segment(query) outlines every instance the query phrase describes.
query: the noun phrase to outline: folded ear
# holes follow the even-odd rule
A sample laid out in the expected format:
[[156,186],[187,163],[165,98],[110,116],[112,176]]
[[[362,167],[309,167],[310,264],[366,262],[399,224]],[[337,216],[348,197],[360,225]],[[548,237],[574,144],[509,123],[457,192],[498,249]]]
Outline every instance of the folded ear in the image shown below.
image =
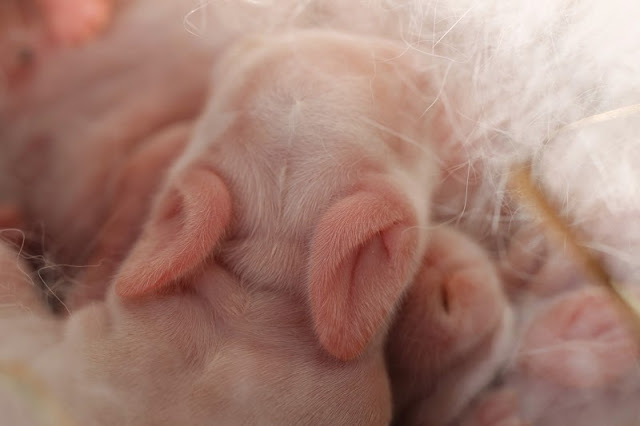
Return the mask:
[[414,260],[418,256],[419,242],[415,213],[406,200],[400,198],[392,191],[376,191],[369,192],[359,192],[340,201],[329,210],[321,220],[315,232],[312,243],[310,265],[310,294],[312,314],[317,335],[324,348],[338,359],[347,360],[357,357],[381,328],[392,312],[400,298],[416,266]]
[[182,173],[164,190],[153,209],[141,236],[124,262],[116,279],[116,292],[120,297],[132,299],[165,289],[198,266],[204,261],[221,238],[231,219],[231,199],[225,184],[212,170],[199,168]]

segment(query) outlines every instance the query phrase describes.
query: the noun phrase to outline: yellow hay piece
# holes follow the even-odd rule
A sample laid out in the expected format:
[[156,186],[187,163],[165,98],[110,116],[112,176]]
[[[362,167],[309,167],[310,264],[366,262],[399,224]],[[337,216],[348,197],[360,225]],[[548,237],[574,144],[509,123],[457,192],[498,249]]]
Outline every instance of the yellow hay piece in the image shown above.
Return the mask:
[[[608,290],[613,299],[629,321],[629,325],[640,343],[640,303],[619,283],[615,282],[604,266],[585,245],[581,244],[574,230],[568,225],[568,221],[559,214],[539,187],[533,180],[531,174],[531,163],[527,163],[516,165],[512,170],[509,181],[515,195],[534,210],[552,238],[565,245],[575,260],[586,271],[593,281]],[[569,131],[582,128],[589,125],[621,118],[640,113],[640,104],[635,104],[584,118],[563,127],[547,140],[547,143],[560,134]]]

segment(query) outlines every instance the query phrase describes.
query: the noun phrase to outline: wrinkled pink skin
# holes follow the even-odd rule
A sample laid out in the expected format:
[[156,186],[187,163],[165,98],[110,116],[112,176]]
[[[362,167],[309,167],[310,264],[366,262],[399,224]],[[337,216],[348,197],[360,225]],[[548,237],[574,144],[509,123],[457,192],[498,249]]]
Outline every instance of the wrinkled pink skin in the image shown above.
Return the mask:
[[[427,244],[430,197],[438,173],[429,144],[437,142],[420,136],[429,134],[434,122],[417,114],[429,101],[429,87],[424,88],[425,97],[406,100],[415,80],[410,56],[398,56],[396,46],[373,39],[345,36],[333,32],[311,31],[276,37],[250,37],[226,53],[212,74],[217,85],[185,153],[173,167],[142,234],[116,278],[119,294],[134,299],[174,285],[170,282],[194,267],[193,260],[201,256],[203,262],[215,247],[222,265],[242,280],[256,288],[309,297],[311,311],[321,343],[338,358],[352,359],[371,336],[383,325],[415,272]],[[405,139],[422,141],[420,146],[397,137],[395,129],[402,129]],[[403,102],[407,109],[400,114],[388,106]],[[199,195],[196,202],[190,202],[192,190]],[[173,219],[177,211],[181,219]]]
[[[380,136],[349,138],[343,136],[357,134],[351,127],[367,132],[358,125],[371,107],[376,121],[387,128],[401,129],[408,138],[420,141],[420,135],[437,135],[426,119],[418,126],[410,120],[411,114],[395,116],[385,107],[403,102],[408,112],[413,109],[409,100],[400,101],[406,89],[399,83],[411,76],[410,70],[402,68],[411,57],[406,55],[395,64],[384,43],[378,42],[364,50],[364,57],[350,46],[349,39],[310,32],[274,39],[249,39],[228,54],[219,67],[224,70],[234,59],[242,65],[233,75],[236,82],[241,75],[253,83],[248,94],[245,87],[232,87],[217,94],[233,100],[222,106],[214,100],[205,113],[224,118],[222,127],[203,125],[194,140],[198,141],[186,155],[188,167],[178,163],[177,170],[190,170],[203,162],[230,181],[231,188],[243,188],[233,200],[242,207],[236,219],[237,230],[231,232],[232,244],[222,246],[222,262],[257,285],[272,288],[274,283],[287,284],[293,277],[294,291],[305,276],[287,276],[277,265],[283,257],[294,266],[306,248],[294,246],[296,233],[304,235],[317,214],[316,210],[334,190],[326,181],[310,182],[311,175],[324,173],[334,176],[333,186],[348,185],[352,176],[359,176],[365,186],[368,179],[402,183],[395,189],[412,200],[419,200],[428,190],[426,183],[433,172],[424,175],[428,158],[413,146],[397,140],[384,138],[380,147]],[[511,342],[511,313],[502,293],[498,276],[485,252],[470,240],[451,230],[428,227],[429,247],[391,330],[388,359],[398,421],[404,424],[444,424],[455,418],[476,393],[490,382],[508,355]],[[341,110],[350,104],[331,101],[335,94],[329,81],[351,96],[347,99],[373,98],[375,102],[353,103],[364,110],[341,114],[355,118],[345,122],[323,109],[327,105]],[[287,152],[286,158],[268,157],[268,162],[247,165],[241,158],[254,150]],[[372,56],[378,59],[375,75],[367,75],[360,84],[353,70],[371,69]],[[224,144],[227,139],[238,139],[235,128],[243,129],[241,140],[245,152],[238,154],[238,145]],[[319,151],[312,144],[315,128],[324,129]],[[261,180],[263,175],[272,176],[278,185],[266,188]],[[260,107],[265,102],[273,107],[268,122]],[[269,138],[282,127],[287,128],[289,137]],[[300,217],[279,218],[282,213],[305,211]],[[341,168],[333,169],[337,155],[346,155]],[[295,85],[299,72],[305,73],[305,86]],[[269,246],[276,244],[280,250],[268,256]],[[333,253],[327,253],[322,262],[330,263]],[[301,119],[305,114],[316,118],[316,122]],[[339,64],[327,59],[333,56],[340,58]],[[428,215],[413,201],[414,209]],[[204,151],[214,153],[202,161]],[[322,127],[322,120],[331,118],[331,122]],[[423,142],[437,147],[437,140]],[[387,152],[379,160],[375,152]],[[260,128],[262,137],[252,132]],[[395,78],[386,81],[387,73]],[[237,108],[246,103],[252,107]],[[243,238],[233,237],[237,231]]]
[[[636,360],[640,354],[636,334],[632,334],[627,317],[623,316],[610,296],[603,289],[594,288],[566,254],[560,251],[535,228],[525,227],[516,233],[503,264],[503,272],[511,297],[515,302],[520,316],[518,333],[522,335],[516,351],[499,383],[481,394],[460,423],[466,426],[563,425],[571,422],[582,425],[633,424],[640,414],[637,404],[640,393],[640,371]],[[630,296],[638,298],[638,292],[634,289]]]
[[[80,309],[63,320],[50,316],[32,286],[27,266],[18,262],[18,254],[6,245],[0,245],[0,301],[2,306],[0,328],[5,345],[0,348],[0,363],[18,359],[40,378],[66,411],[80,424],[174,424],[188,418],[190,424],[337,424],[388,424],[391,406],[386,375],[376,341],[357,362],[342,363],[327,356],[317,345],[302,302],[246,287],[217,265],[206,269],[189,292],[158,297],[136,303],[124,303],[111,292],[105,301]],[[493,375],[508,351],[503,347],[510,315],[487,257],[471,242],[452,230],[434,229],[433,241],[391,334],[391,379],[398,393],[394,399],[410,398],[412,408],[398,420],[402,424],[446,424]],[[5,419],[15,425],[30,424],[34,410],[20,411],[25,402],[0,388],[0,403]],[[418,377],[406,377],[397,363],[411,362]],[[418,321],[426,327],[416,329],[410,321]],[[436,280],[427,272],[439,269]]]
[[484,393],[467,415],[463,425],[472,426],[517,425],[561,425],[573,420],[579,425],[632,424],[636,421],[639,414],[637,404],[640,393],[640,374],[637,363],[639,352],[636,340],[606,294],[592,289],[585,289],[564,296],[555,303],[544,308],[531,322],[511,366],[498,387]]
[[[123,303],[111,292],[104,301],[76,311],[64,320],[51,316],[36,295],[25,265],[17,262],[17,254],[6,245],[0,245],[0,332],[4,343],[0,347],[0,363],[19,361],[40,378],[70,416],[82,425],[139,425],[180,424],[186,420],[193,425],[224,424],[303,424],[382,425],[388,423],[390,412],[388,387],[381,351],[367,351],[357,362],[343,363],[329,357],[316,343],[303,306],[296,298],[271,297],[268,292],[248,288],[217,266],[208,267],[188,292],[158,297],[140,303]],[[25,401],[0,387],[0,405],[4,423],[16,425],[33,424],[33,407],[27,402],[29,416],[21,408]]]
[[458,232],[443,227],[434,229],[431,242],[422,267],[407,295],[389,335],[387,355],[396,411],[395,425],[444,425],[450,423],[479,391],[486,387],[509,357],[513,339],[512,332],[513,320],[511,310],[505,299],[496,270],[484,250]]

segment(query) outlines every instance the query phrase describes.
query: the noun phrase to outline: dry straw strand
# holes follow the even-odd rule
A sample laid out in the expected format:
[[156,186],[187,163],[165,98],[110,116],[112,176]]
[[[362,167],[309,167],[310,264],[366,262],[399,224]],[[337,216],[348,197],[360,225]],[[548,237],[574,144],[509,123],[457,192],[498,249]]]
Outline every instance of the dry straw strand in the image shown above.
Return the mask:
[[[614,280],[603,265],[586,246],[582,244],[573,229],[568,225],[568,221],[559,214],[539,187],[532,178],[532,167],[530,162],[525,162],[513,168],[510,176],[509,183],[517,197],[532,208],[539,216],[551,236],[564,244],[583,269],[587,272],[594,282],[608,290],[616,304],[625,315],[637,338],[640,343],[640,303],[621,285]],[[545,145],[560,134],[572,130],[583,128],[589,125],[621,118],[640,113],[640,104],[631,105],[590,116],[567,125],[558,130],[553,136],[546,141]]]

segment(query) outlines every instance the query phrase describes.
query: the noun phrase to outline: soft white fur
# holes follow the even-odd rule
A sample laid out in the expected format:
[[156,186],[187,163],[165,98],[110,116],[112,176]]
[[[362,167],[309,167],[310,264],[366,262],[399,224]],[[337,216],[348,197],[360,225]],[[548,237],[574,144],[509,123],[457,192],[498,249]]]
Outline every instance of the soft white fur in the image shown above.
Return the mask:
[[563,127],[587,117],[640,102],[640,5],[623,0],[531,1],[463,0],[435,1],[418,0],[411,2],[391,2],[392,6],[405,10],[411,17],[402,31],[409,46],[420,50],[439,64],[437,71],[442,89],[440,99],[447,107],[454,134],[454,142],[461,142],[467,151],[469,161],[480,160],[489,166],[483,170],[490,178],[476,199],[468,199],[466,210],[470,221],[496,225],[495,209],[475,211],[473,207],[484,197],[497,202],[503,198],[508,176],[506,169],[516,161],[533,156],[536,175],[549,193],[588,238],[588,243],[613,263],[620,278],[632,280],[637,277],[640,248],[640,196],[636,186],[640,183],[640,142],[637,137],[640,126],[640,113],[596,124],[587,124],[556,134]]
[[640,181],[640,144],[636,138],[640,125],[640,113],[589,125],[557,134],[560,129],[581,119],[640,102],[640,5],[624,0],[545,0],[533,2],[525,0],[244,0],[240,2],[198,0],[184,21],[187,29],[202,38],[219,37],[220,29],[225,27],[231,32],[276,32],[288,28],[319,26],[387,37],[405,43],[407,50],[415,50],[424,55],[423,72],[440,90],[437,102],[446,108],[448,120],[453,132],[447,144],[462,146],[463,152],[457,158],[460,167],[454,177],[464,189],[465,179],[483,178],[481,191],[463,191],[465,198],[457,203],[445,203],[440,212],[446,219],[463,220],[482,237],[495,238],[501,223],[513,220],[513,209],[501,219],[499,205],[507,196],[508,170],[518,161],[533,158],[536,177],[586,235],[588,244],[605,256],[622,279],[632,280],[640,266],[635,259],[640,251],[640,226],[634,218],[640,210],[640,197],[635,187]]

